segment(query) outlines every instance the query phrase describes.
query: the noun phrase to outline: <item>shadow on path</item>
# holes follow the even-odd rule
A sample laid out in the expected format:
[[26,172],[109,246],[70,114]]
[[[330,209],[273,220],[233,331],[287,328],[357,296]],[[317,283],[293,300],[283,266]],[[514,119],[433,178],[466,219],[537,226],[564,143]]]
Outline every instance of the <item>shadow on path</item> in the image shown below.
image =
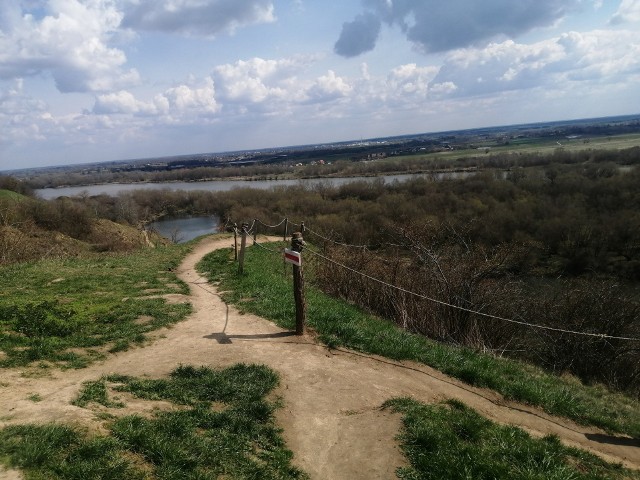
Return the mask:
[[242,340],[251,340],[272,339],[288,337],[297,335],[293,332],[283,332],[264,334],[233,335],[229,335],[223,332],[219,332],[204,336],[203,338],[214,339],[220,344],[233,344],[233,339]]
[[640,439],[637,439],[629,437],[622,437],[610,435],[594,433],[586,433],[585,436],[588,439],[600,443],[605,443],[615,445],[635,447],[640,447]]

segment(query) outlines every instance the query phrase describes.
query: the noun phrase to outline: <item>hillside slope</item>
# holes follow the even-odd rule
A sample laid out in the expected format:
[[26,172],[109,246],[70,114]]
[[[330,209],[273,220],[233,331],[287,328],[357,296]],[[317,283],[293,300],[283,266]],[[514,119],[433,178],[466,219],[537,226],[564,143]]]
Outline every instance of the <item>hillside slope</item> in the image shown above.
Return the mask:
[[[111,373],[155,377],[167,375],[180,364],[227,366],[240,362],[267,364],[281,375],[280,395],[284,404],[278,415],[288,446],[295,453],[295,462],[313,478],[348,478],[353,479],[394,478],[394,470],[405,462],[394,440],[400,428],[400,418],[380,408],[384,402],[394,397],[409,396],[427,403],[449,398],[460,400],[494,421],[518,425],[537,436],[553,434],[569,445],[582,447],[611,461],[622,462],[631,468],[640,468],[640,452],[636,446],[620,442],[596,429],[580,426],[566,420],[552,417],[535,409],[506,401],[493,392],[468,386],[428,367],[408,362],[396,362],[343,349],[331,350],[315,342],[312,336],[298,337],[257,316],[242,313],[221,301],[218,290],[195,271],[195,264],[210,250],[230,246],[230,239],[211,237],[200,242],[178,268],[178,276],[190,286],[190,297],[194,312],[186,321],[162,332],[161,338],[151,345],[119,353],[82,370],[52,372],[48,377],[28,375],[19,370],[0,371],[0,404],[9,405],[8,414],[0,418],[0,427],[11,424],[58,421],[84,425],[91,431],[102,431],[105,411],[96,406],[84,408],[72,405],[83,383]],[[129,402],[117,415],[140,411],[142,404]],[[35,396],[41,401],[29,400]]]

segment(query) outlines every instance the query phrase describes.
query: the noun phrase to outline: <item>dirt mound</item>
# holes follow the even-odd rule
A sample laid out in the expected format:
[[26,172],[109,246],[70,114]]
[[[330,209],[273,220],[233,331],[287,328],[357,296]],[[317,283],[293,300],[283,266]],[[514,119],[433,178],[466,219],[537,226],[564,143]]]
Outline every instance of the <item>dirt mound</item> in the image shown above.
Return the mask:
[[168,240],[152,232],[146,232],[134,227],[117,223],[105,219],[91,220],[89,232],[78,239],[57,231],[40,228],[30,221],[24,222],[18,226],[0,225],[0,263],[11,263],[48,258],[55,258],[78,257],[97,252],[124,252],[168,243]]
[[154,233],[145,231],[126,225],[120,224],[104,219],[100,219],[93,222],[90,232],[85,241],[90,244],[94,250],[101,251],[129,251],[144,247],[162,244],[166,244],[170,241]]

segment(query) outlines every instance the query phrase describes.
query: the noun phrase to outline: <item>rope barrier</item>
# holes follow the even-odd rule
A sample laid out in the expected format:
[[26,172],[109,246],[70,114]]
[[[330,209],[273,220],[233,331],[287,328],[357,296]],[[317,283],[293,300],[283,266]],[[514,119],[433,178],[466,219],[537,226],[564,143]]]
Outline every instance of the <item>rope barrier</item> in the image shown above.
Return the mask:
[[256,225],[256,219],[254,219],[251,225],[246,231],[247,235],[249,235],[253,232],[254,228]]
[[581,332],[525,322],[476,311],[439,300],[402,288],[366,274],[334,260],[319,253],[307,248],[306,251],[329,262],[382,285],[425,300],[445,306],[488,318],[507,322],[533,328],[541,329],[570,334],[594,337],[604,339],[611,339],[640,342],[640,338],[615,336],[599,333]]
[[366,249],[376,248],[380,246],[366,245],[353,245],[339,242],[326,237],[310,229],[309,227],[305,226],[305,233],[308,232],[324,240],[340,246],[355,248]]
[[279,224],[275,225],[269,225],[262,222],[261,220],[257,219],[255,220],[262,225],[267,228],[275,228],[279,227],[284,224],[287,220],[287,218],[284,218]]
[[282,251],[280,250],[271,249],[261,244],[256,241],[256,242],[253,243],[254,246],[257,246],[262,249],[271,253],[277,254],[278,255],[282,255]]
[[[345,269],[370,280],[392,289],[444,306],[491,319],[502,321],[527,327],[557,332],[598,338],[640,342],[640,338],[620,336],[616,336],[598,333],[583,332],[520,321],[473,310],[443,301],[399,287],[359,271],[312,250],[307,247],[306,251],[335,265]],[[313,234],[320,238],[340,246],[355,248],[375,248],[374,246],[364,245],[352,245],[335,241],[320,234],[312,230],[305,226],[305,231]],[[268,228],[276,228],[285,222],[286,218],[277,225],[273,226],[265,224],[256,218],[247,232],[247,236],[252,232],[257,222]],[[280,254],[282,252],[266,247],[254,240],[254,245],[272,253]],[[391,246],[405,247],[403,245],[387,244]],[[300,225],[290,221],[289,224],[296,226]]]

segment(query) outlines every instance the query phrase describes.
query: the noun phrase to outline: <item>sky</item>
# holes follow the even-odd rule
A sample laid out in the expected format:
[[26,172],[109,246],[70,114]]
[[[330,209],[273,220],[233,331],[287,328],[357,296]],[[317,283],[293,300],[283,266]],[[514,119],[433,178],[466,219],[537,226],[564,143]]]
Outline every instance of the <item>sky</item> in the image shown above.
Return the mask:
[[0,170],[320,143],[500,125],[640,113],[640,0],[50,0],[0,0]]

